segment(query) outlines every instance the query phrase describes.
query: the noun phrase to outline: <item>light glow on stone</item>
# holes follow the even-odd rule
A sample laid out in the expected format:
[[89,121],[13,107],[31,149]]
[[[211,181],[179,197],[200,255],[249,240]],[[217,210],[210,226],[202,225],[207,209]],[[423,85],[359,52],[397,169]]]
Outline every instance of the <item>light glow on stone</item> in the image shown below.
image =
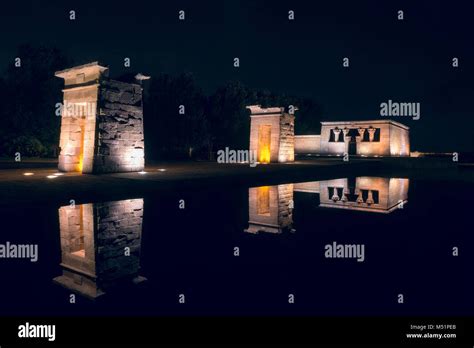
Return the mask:
[[50,179],[54,179],[58,177],[54,175],[53,175],[48,175],[47,178]]
[[27,172],[22,175],[27,176],[31,176],[35,174],[31,172]]
[[269,146],[263,146],[263,147],[260,152],[259,161],[259,162],[264,163],[270,163],[270,150]]

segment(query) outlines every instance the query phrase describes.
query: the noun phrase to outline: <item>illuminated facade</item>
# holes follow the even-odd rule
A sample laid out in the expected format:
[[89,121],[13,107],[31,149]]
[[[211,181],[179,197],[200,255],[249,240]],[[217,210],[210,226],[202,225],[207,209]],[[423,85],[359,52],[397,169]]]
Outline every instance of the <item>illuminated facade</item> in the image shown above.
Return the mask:
[[295,149],[296,153],[311,153],[325,155],[344,155],[344,154],[369,157],[374,156],[410,156],[409,127],[397,122],[390,120],[375,120],[371,121],[324,122],[322,122],[321,135],[315,135],[295,136]]
[[142,87],[138,84],[127,83],[113,80],[108,78],[108,68],[95,62],[56,72],[56,76],[64,79],[65,85],[63,90],[64,100],[61,110],[61,126],[60,139],[59,170],[67,172],[73,171],[85,173],[99,173],[141,171],[144,169],[144,146],[142,92]]
[[294,161],[294,115],[289,114],[284,112],[284,108],[280,107],[263,108],[258,105],[247,106],[251,113],[250,136],[250,146],[249,150],[257,153],[258,163],[283,162],[290,162]]
[[111,288],[121,283],[131,282],[136,283],[146,280],[139,275],[140,265],[140,255],[143,215],[143,199],[131,199],[127,200],[69,206],[64,206],[59,209],[59,218],[61,245],[61,266],[64,274],[54,278],[54,282],[70,290],[89,298],[94,299],[106,293]]

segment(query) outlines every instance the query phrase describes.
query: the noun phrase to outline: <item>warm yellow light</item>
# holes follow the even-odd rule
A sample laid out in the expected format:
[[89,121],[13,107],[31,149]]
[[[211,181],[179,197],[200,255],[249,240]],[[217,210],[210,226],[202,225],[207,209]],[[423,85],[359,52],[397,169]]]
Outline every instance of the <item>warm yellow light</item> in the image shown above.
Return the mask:
[[61,176],[65,174],[63,173],[55,173],[52,175],[57,176]]
[[147,174],[147,172],[145,171],[141,171],[137,173],[144,175],[142,174]]
[[82,173],[83,167],[83,158],[82,153],[79,159],[78,170],[78,171]]
[[270,161],[270,150],[269,146],[263,146],[261,150],[260,149],[259,162],[262,163],[269,163]]
[[31,172],[27,172],[22,175],[27,176],[31,176],[35,174]]
[[50,179],[54,179],[58,177],[54,175],[53,175],[48,175],[47,178]]
[[167,170],[163,168],[159,168],[161,169],[157,169],[161,172],[165,172]]

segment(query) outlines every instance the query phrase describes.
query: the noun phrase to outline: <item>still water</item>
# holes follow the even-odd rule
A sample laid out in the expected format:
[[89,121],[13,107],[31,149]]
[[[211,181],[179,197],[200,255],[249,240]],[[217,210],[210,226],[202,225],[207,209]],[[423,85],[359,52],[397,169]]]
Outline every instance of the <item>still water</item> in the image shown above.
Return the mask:
[[63,206],[11,206],[1,211],[2,243],[33,244],[38,246],[38,260],[3,259],[0,305],[0,315],[331,315],[469,315],[474,310],[472,261],[466,256],[473,246],[472,227],[472,200],[474,188],[460,182],[419,181],[407,178],[351,177],[329,180],[256,187],[218,187],[181,192],[174,191],[148,197],[131,197],[125,200],[104,202],[68,202]]

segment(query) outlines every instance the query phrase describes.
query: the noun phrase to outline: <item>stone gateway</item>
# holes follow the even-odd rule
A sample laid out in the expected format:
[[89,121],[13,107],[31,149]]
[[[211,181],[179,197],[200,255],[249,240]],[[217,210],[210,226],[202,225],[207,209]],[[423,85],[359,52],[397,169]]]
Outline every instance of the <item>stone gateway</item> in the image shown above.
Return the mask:
[[121,82],[108,78],[108,68],[100,65],[97,61],[87,64],[56,72],[55,76],[63,78],[65,82],[63,106],[61,110],[61,120],[59,170],[64,172],[101,173],[142,171],[144,167],[144,141],[143,120],[142,87],[138,84]]

